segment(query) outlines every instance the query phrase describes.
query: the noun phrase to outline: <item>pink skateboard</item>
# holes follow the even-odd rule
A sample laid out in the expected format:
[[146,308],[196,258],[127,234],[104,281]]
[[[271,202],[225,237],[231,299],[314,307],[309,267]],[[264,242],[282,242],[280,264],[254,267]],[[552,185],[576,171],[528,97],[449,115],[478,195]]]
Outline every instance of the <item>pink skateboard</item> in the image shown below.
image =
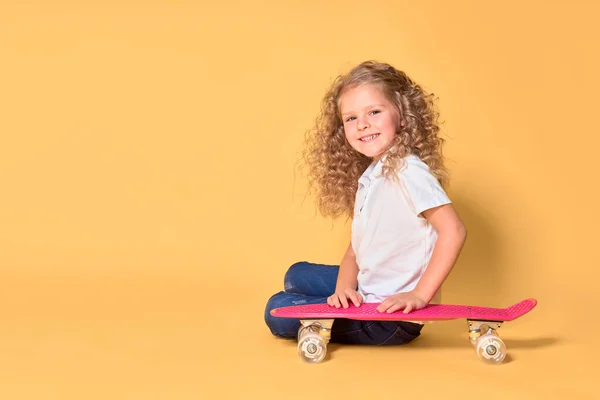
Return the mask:
[[[336,318],[372,321],[407,321],[421,323],[429,323],[439,321],[459,319],[466,319],[469,327],[469,337],[471,342],[475,347],[478,355],[481,360],[488,363],[497,364],[504,360],[506,353],[506,346],[495,331],[505,322],[515,320],[533,309],[537,303],[536,299],[529,298],[506,308],[494,308],[462,305],[432,304],[422,309],[405,314],[401,310],[393,313],[380,313],[375,309],[380,303],[365,303],[357,307],[351,304],[348,309],[332,307],[326,304],[302,305],[278,308],[271,311],[271,315],[278,317],[299,319],[301,323],[298,335],[298,353],[303,360],[314,363],[322,361],[325,357],[333,323]],[[487,327],[484,334],[480,331]]]

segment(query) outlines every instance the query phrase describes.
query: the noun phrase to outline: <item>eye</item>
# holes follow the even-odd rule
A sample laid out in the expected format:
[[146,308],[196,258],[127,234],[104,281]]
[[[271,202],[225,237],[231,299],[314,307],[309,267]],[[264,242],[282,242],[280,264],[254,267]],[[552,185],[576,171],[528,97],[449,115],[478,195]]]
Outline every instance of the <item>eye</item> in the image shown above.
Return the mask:
[[372,110],[371,113],[372,114],[374,115],[379,113],[382,111],[378,110]]
[[345,122],[348,122],[354,119],[356,117],[350,117],[346,118]]

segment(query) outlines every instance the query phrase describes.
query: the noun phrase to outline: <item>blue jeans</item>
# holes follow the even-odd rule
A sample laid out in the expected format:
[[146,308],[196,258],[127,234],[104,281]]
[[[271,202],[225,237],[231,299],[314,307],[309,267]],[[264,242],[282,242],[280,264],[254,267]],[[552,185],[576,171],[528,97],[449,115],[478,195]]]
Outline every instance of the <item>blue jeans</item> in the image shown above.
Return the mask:
[[[267,303],[264,317],[267,325],[273,334],[278,337],[289,338],[297,338],[300,321],[296,319],[272,317],[269,312],[276,308],[294,305],[327,303],[327,297],[334,293],[338,274],[339,266],[316,264],[305,262],[299,262],[292,265],[285,274],[284,283],[284,290],[272,296]],[[423,325],[404,321],[360,321],[340,318],[335,320],[332,327],[330,343],[385,345],[395,345],[407,343],[419,336]]]

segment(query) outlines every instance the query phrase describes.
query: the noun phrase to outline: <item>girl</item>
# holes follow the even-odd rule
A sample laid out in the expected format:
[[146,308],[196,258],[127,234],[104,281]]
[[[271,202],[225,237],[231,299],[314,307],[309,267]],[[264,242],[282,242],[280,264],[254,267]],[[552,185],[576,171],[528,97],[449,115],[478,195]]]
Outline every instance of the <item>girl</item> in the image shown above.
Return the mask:
[[[447,182],[447,173],[443,163],[442,148],[444,141],[440,136],[432,97],[404,73],[387,64],[368,61],[357,66],[346,75],[337,78],[323,100],[322,111],[313,130],[308,134],[304,158],[309,167],[309,185],[317,190],[318,207],[324,216],[336,217],[344,214],[352,218],[351,242],[339,266],[324,265],[302,262],[292,265],[284,277],[284,290],[272,296],[266,305],[265,320],[272,333],[279,337],[297,338],[299,320],[271,317],[270,312],[273,308],[302,304],[328,303],[332,307],[348,307],[350,302],[357,306],[365,302],[379,303],[378,312],[410,312],[440,301],[440,288],[457,260],[466,238],[466,230],[443,188]],[[419,335],[423,325],[409,322],[383,321],[360,321],[336,319],[332,328],[330,342],[385,345],[408,343]]]

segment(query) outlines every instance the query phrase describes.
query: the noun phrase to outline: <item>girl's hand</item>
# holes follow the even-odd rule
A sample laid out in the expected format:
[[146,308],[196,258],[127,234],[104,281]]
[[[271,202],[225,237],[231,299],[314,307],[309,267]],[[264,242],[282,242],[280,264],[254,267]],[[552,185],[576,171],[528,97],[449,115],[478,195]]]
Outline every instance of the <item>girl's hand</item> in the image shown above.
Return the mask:
[[389,297],[380,304],[376,309],[377,311],[382,312],[392,313],[398,310],[403,309],[405,314],[415,310],[421,309],[427,306],[428,302],[424,300],[411,291],[412,292],[400,293],[396,294]]
[[356,290],[352,289],[346,289],[342,291],[337,291],[332,295],[328,297],[327,301],[328,305],[338,307],[349,308],[348,298],[357,308],[363,302],[363,298]]

